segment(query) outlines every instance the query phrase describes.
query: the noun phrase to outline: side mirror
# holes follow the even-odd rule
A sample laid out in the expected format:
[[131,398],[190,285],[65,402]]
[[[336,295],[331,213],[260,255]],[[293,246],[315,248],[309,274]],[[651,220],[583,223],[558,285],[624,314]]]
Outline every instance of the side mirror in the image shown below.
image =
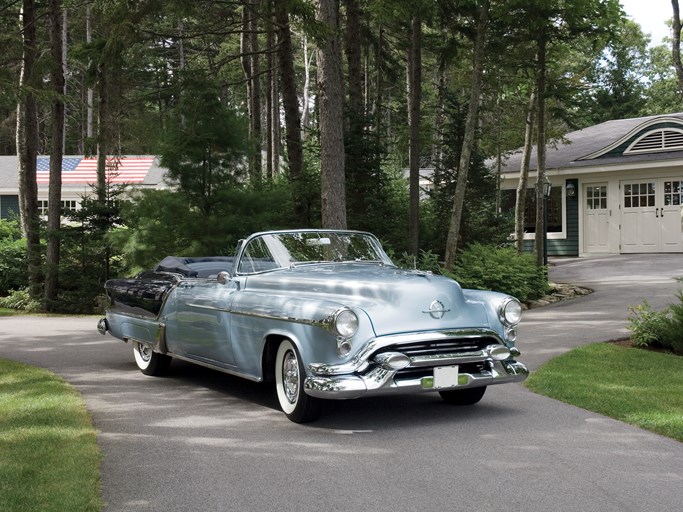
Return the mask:
[[231,281],[232,277],[230,273],[226,271],[222,271],[217,274],[217,281],[221,284],[226,284]]

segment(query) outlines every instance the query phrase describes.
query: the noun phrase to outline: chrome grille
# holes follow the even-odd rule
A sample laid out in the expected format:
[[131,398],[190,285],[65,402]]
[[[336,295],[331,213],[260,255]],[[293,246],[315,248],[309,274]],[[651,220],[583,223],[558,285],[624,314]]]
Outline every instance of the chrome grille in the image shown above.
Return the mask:
[[[404,380],[410,380],[425,377],[429,377],[433,376],[434,370],[433,368],[408,368],[398,370],[393,379],[398,382]],[[489,365],[485,362],[481,362],[479,363],[470,363],[459,365],[459,372],[464,373],[479,374],[489,370]]]
[[449,354],[454,354],[481,350],[490,345],[496,345],[500,342],[490,337],[474,337],[472,338],[464,338],[436,340],[421,342],[391,345],[383,348],[376,353],[378,354],[388,352],[399,352],[411,357],[430,355]]

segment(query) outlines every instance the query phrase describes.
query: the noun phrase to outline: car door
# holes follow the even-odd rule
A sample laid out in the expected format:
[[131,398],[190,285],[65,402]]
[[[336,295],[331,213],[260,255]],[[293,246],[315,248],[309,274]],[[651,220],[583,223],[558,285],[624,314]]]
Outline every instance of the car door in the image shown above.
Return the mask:
[[233,349],[229,334],[231,318],[230,309],[234,294],[239,288],[233,280],[223,284],[214,279],[187,279],[180,283],[176,290],[176,310],[174,328],[167,329],[168,347],[175,351],[179,349],[186,357],[197,359],[203,362],[223,367],[235,367],[235,361]]

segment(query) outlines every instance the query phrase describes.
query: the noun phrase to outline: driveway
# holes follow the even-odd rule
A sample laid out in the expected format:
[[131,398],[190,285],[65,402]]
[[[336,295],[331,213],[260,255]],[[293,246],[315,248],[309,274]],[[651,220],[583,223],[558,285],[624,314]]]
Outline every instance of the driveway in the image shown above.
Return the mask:
[[[683,444],[535,394],[516,384],[491,387],[481,403],[472,408],[453,408],[431,395],[372,398],[330,404],[322,421],[307,426],[292,424],[279,411],[271,388],[174,361],[169,378],[144,377],[134,365],[131,346],[96,333],[94,318],[1,317],[0,322],[0,356],[52,369],[80,389],[93,416],[103,453],[102,491],[107,511],[342,511],[494,510],[569,511],[679,511],[683,500]],[[596,290],[589,296],[527,312],[520,330],[521,358],[535,368],[549,358],[581,343],[626,336],[626,306],[640,303],[644,297],[656,306],[670,302],[678,286],[670,277],[683,274],[683,256],[657,255],[555,260],[551,279],[579,283]]]

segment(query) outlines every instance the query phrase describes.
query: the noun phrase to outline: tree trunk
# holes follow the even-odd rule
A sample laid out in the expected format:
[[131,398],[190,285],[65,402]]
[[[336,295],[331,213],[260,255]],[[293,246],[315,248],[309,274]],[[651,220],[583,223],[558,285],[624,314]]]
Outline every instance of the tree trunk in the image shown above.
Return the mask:
[[317,51],[318,69],[317,78],[320,106],[319,112],[320,118],[321,184],[322,218],[322,228],[346,229],[347,225],[346,213],[343,116],[344,82],[341,49],[336,35],[339,28],[339,0],[317,0],[316,19],[329,28],[329,34]]
[[417,258],[419,249],[419,200],[420,196],[419,181],[420,159],[420,142],[419,138],[420,128],[421,88],[421,46],[422,34],[420,17],[414,16],[411,22],[411,42],[408,54],[407,63],[408,116],[409,128],[409,235],[410,253]]
[[274,119],[278,117],[274,107],[277,102],[277,97],[272,93],[275,86],[274,76],[275,72],[274,53],[275,47],[272,4],[272,0],[266,0],[266,47],[267,51],[266,64],[267,65],[265,97],[266,101],[266,155],[267,159],[266,164],[266,178],[268,182],[272,181],[275,173],[274,156],[274,138],[273,129]]
[[23,235],[27,240],[29,296],[35,300],[39,300],[41,296],[41,257],[36,172],[38,135],[36,99],[33,92],[35,85],[34,69],[37,57],[35,5],[33,0],[23,0],[21,15],[21,22],[23,38],[23,52],[19,82],[20,90],[20,98],[17,108],[17,151],[19,163],[19,196],[21,220]]
[[302,35],[303,62],[304,68],[304,80],[302,92],[302,107],[301,122],[302,130],[301,137],[304,142],[307,138],[307,135],[310,122],[309,120],[310,114],[310,75],[312,55],[309,51],[308,46],[308,39],[306,35]]
[[45,307],[53,311],[58,292],[60,253],[61,197],[61,182],[64,132],[65,108],[64,104],[65,92],[65,77],[63,63],[63,52],[61,0],[49,0],[49,7],[51,55],[52,56],[51,79],[54,96],[52,103],[52,123],[48,210],[46,264],[45,287],[44,291]]
[[672,0],[673,15],[672,24],[672,52],[673,62],[676,72],[678,83],[679,93],[683,95],[683,65],[681,61],[680,45],[681,31],[681,24],[679,4],[678,0]]
[[251,183],[255,185],[260,182],[262,169],[261,160],[261,119],[260,96],[260,68],[256,10],[258,6],[258,0],[243,0],[243,9],[241,41],[241,58],[247,89],[247,102],[249,114],[249,133],[252,144],[249,161],[249,174]]
[[536,113],[536,92],[534,86],[530,95],[525,126],[525,131],[524,144],[520,169],[520,177],[516,193],[515,218],[515,240],[516,248],[519,253],[523,253],[524,243],[524,230],[526,194],[533,138],[534,121]]
[[347,199],[349,211],[353,213],[356,219],[365,217],[368,211],[366,188],[370,186],[366,161],[363,154],[364,144],[364,114],[361,54],[360,14],[357,0],[346,0],[346,52],[348,72],[348,139],[345,146],[348,181]]
[[544,212],[543,184],[545,180],[546,130],[545,108],[546,80],[546,43],[545,36],[542,34],[539,39],[538,44],[538,72],[537,93],[538,97],[537,102],[538,107],[537,112],[537,165],[535,242],[536,263],[539,268],[544,265],[544,243],[547,226],[545,225]]
[[384,32],[383,27],[380,23],[378,30],[378,40],[375,61],[376,66],[375,85],[376,89],[375,98],[375,105],[374,109],[375,115],[375,159],[376,171],[379,176],[382,153],[382,126],[383,102],[382,65],[383,67],[382,52],[382,48],[384,40]]
[[107,191],[106,163],[108,136],[108,111],[107,70],[103,54],[97,66],[97,90],[98,94],[97,115],[97,136],[96,141],[97,163],[97,199],[100,204],[104,205],[106,201]]
[[[84,145],[84,154],[91,154],[92,145],[92,140],[94,132],[93,127],[93,106],[94,92],[92,87],[88,87],[86,94],[87,109],[86,118],[86,142]],[[92,41],[92,6],[89,2],[86,6],[86,41],[89,46]]]
[[476,126],[478,118],[480,95],[485,55],[485,40],[488,17],[489,0],[482,0],[477,26],[474,53],[474,61],[472,75],[472,82],[461,153],[458,168],[458,174],[453,206],[452,210],[445,254],[445,268],[451,271],[456,260],[462,214],[467,184],[467,180],[471,153],[474,147]]
[[305,225],[308,221],[307,214],[308,209],[303,192],[303,156],[301,138],[301,127],[296,87],[290,26],[286,2],[275,1],[275,17],[277,26],[278,42],[278,56],[280,63],[280,80],[286,128],[285,138],[287,150],[289,177],[292,187],[292,198],[294,215],[297,221]]

